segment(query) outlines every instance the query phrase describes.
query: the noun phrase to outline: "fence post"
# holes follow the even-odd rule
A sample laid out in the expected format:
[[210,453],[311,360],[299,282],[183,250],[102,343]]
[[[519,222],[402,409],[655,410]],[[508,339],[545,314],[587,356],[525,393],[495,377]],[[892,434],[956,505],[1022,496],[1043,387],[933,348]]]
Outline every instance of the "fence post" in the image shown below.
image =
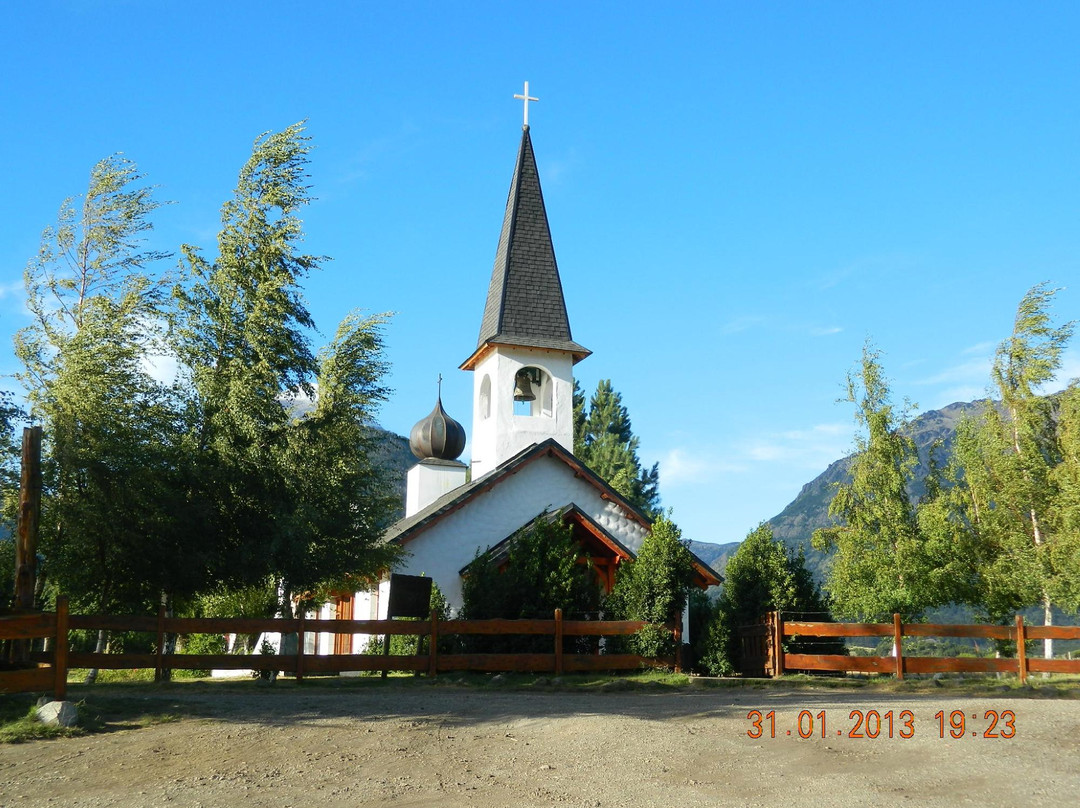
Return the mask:
[[556,608],[554,615],[555,625],[554,632],[555,676],[562,676],[563,672],[563,616],[561,608]]
[[68,597],[62,595],[57,598],[56,605],[56,634],[54,654],[54,698],[59,701],[64,700],[66,693],[66,687],[68,660],[68,640],[69,612]]
[[1027,673],[1027,667],[1025,641],[1025,629],[1022,615],[1017,614],[1015,618],[1016,630],[1017,657],[1019,681],[1022,684],[1026,683]]
[[682,673],[682,654],[683,650],[682,641],[682,623],[681,616],[676,618],[675,624],[673,628],[673,637],[675,645],[674,673]]
[[784,653],[782,644],[783,638],[783,626],[782,613],[778,610],[770,613],[774,634],[773,644],[774,646],[774,676],[779,676],[784,674]]
[[295,670],[295,678],[298,684],[303,681],[303,662],[305,642],[305,613],[301,608],[298,620],[297,643],[297,654]]
[[164,665],[163,660],[165,633],[164,623],[166,615],[166,606],[163,601],[159,606],[157,626],[157,646],[155,676],[155,682],[162,682]]
[[904,676],[902,646],[902,628],[901,617],[899,613],[894,613],[893,617],[894,639],[895,673],[897,680],[903,680]]
[[433,678],[437,676],[438,656],[437,650],[438,634],[438,617],[437,610],[432,609],[431,614],[431,621],[429,639],[429,676]]

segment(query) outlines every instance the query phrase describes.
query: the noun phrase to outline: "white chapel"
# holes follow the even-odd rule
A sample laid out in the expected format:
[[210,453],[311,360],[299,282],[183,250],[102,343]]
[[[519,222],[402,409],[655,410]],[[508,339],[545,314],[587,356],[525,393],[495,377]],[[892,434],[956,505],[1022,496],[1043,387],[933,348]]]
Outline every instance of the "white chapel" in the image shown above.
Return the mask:
[[[405,516],[388,530],[384,540],[401,545],[406,555],[394,572],[432,577],[454,610],[461,606],[463,572],[481,550],[504,547],[513,535],[543,514],[570,524],[583,554],[593,562],[598,586],[610,592],[618,565],[633,560],[652,522],[573,455],[573,367],[591,352],[573,340],[526,116],[476,344],[459,368],[473,374],[471,468],[458,459],[466,444],[464,428],[445,412],[440,396],[433,411],[412,429],[409,445],[419,461],[408,473]],[[386,617],[389,577],[376,589],[344,596],[322,608],[320,617],[345,619],[381,619]],[[360,653],[367,636],[325,635],[311,638],[308,653]],[[719,575],[695,558],[697,584],[703,587],[720,583]]]

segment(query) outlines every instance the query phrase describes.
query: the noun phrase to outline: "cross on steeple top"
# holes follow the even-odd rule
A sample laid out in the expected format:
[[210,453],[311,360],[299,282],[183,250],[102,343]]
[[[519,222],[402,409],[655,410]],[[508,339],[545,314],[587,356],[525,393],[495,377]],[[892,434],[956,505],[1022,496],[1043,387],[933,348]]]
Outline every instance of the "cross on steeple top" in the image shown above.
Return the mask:
[[513,98],[524,101],[524,115],[523,126],[529,127],[528,108],[529,101],[539,101],[539,98],[529,96],[529,81],[524,81],[524,94],[515,94]]

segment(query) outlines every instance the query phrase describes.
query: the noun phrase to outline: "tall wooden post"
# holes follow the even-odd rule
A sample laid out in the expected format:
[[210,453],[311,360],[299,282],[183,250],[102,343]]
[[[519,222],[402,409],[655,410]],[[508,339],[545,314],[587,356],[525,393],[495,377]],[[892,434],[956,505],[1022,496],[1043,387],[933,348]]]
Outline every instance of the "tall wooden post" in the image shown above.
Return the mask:
[[563,672],[563,616],[561,608],[556,608],[554,614],[554,622],[555,620],[554,632],[555,676],[562,676]]
[[69,608],[67,596],[58,596],[56,603],[56,631],[54,657],[54,671],[55,675],[53,691],[55,700],[63,701],[66,694],[66,684],[68,669],[68,650]]
[[1017,614],[1015,618],[1018,670],[1019,679],[1021,684],[1026,683],[1027,673],[1025,638],[1025,629],[1022,615]]
[[899,613],[894,613],[893,619],[894,635],[895,673],[897,680],[903,680],[904,676],[903,665],[902,642],[902,628],[901,617]]
[[33,610],[36,579],[36,563],[41,497],[41,452],[42,426],[26,427],[23,432],[19,507],[18,516],[15,565],[15,608],[22,610]]
[[781,611],[770,612],[772,619],[774,655],[773,653],[774,668],[773,672],[775,676],[780,676],[784,674],[784,654],[782,642],[783,640],[783,623]]

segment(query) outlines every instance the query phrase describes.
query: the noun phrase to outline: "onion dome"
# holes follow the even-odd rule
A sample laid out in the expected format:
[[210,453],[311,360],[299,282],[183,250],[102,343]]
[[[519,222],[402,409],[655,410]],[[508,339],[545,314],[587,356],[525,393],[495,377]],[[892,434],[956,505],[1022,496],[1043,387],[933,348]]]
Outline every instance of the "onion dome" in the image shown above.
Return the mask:
[[409,444],[411,450],[416,457],[422,460],[431,458],[445,460],[456,460],[463,450],[466,442],[465,431],[461,424],[449,416],[443,408],[440,393],[435,407],[429,415],[414,425],[410,433]]

